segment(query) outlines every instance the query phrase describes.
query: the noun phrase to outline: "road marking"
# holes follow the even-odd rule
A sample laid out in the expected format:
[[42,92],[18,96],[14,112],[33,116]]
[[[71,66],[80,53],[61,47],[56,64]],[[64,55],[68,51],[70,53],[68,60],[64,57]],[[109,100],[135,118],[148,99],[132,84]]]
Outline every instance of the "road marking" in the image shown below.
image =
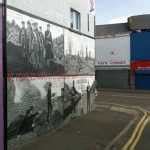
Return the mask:
[[134,150],[141,137],[146,126],[149,120],[147,117],[146,119],[142,125],[139,131],[139,134],[138,134],[136,139],[135,140],[132,144],[130,148],[130,150]]
[[144,121],[146,117],[146,113],[144,113],[144,115],[137,125],[132,134],[130,138],[123,148],[121,149],[124,150],[128,150],[130,146],[133,142],[136,137],[136,136],[138,132],[138,131],[143,123],[143,121]]
[[[116,142],[125,135],[129,130],[138,118],[139,116],[137,112],[139,111],[143,113],[143,110],[139,109],[141,108],[135,107],[127,106],[114,103],[110,103],[102,102],[101,103],[97,103],[96,106],[97,106],[96,108],[98,109],[100,107],[109,109],[113,111],[117,111],[117,107],[119,112],[121,108],[123,110],[120,112],[126,112],[127,110],[128,114],[130,111],[130,114],[134,114],[136,117],[132,120],[131,120],[127,126],[111,141],[105,148],[105,150],[107,150],[111,149],[112,146],[116,144],[114,143],[118,143]],[[114,108],[116,109],[113,109]]]
[[138,124],[133,132],[132,136],[131,137],[124,147],[123,148],[122,150],[134,150],[140,139],[146,126],[149,121],[149,112],[145,111],[145,114],[144,115]]
[[127,108],[134,109],[136,109],[144,113],[143,117],[141,119],[134,130],[130,138],[127,143],[126,143],[122,149],[123,150],[134,150],[141,137],[143,132],[145,128],[145,127],[149,121],[150,119],[150,112],[144,109],[139,106],[129,106],[123,105],[116,103],[111,103],[99,102],[97,104],[105,105],[103,104],[109,105]]
[[[129,98],[142,99],[150,99],[150,97],[148,96],[142,96],[130,95],[126,95],[118,94],[114,94],[112,95],[106,95],[106,96],[118,97]],[[105,96],[105,95],[101,95],[101,96]]]

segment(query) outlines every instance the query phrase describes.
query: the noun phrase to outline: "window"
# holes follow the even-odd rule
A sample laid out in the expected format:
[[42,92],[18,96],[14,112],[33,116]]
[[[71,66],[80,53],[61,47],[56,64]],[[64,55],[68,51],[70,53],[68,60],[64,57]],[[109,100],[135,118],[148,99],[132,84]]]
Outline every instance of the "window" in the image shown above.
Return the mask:
[[90,21],[89,23],[90,19],[89,13],[87,17],[88,25],[88,33],[90,29]]
[[71,9],[71,27],[72,29],[80,31],[81,25],[80,21],[81,23],[80,14],[78,11],[77,11],[73,9]]

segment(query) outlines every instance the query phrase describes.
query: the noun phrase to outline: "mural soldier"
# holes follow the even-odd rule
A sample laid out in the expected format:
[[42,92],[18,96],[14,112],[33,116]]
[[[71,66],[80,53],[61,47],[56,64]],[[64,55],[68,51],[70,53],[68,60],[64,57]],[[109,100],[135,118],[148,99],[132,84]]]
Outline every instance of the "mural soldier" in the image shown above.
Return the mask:
[[19,30],[16,24],[15,20],[12,20],[12,21],[9,26],[9,28],[7,32],[8,32],[7,39],[7,41],[11,43],[16,45],[20,45],[19,42],[19,33],[18,32]]
[[40,45],[38,44],[40,43],[39,40],[38,24],[39,23],[34,22],[36,23],[31,24],[33,25],[33,35],[31,47],[32,48],[31,57],[31,61],[33,65],[33,66],[35,69],[39,69],[40,64],[38,63],[40,63],[39,58]]
[[91,106],[90,102],[91,104],[90,99],[90,94],[91,90],[90,92],[90,86],[88,84],[87,89],[87,112],[90,112],[90,104]]
[[52,37],[50,29],[50,24],[47,25],[47,30],[45,32],[45,42],[46,56],[47,65],[49,65],[50,61],[52,60],[54,56],[53,55],[53,44]]
[[77,112],[76,111],[75,105],[75,101],[76,99],[75,98],[77,97],[75,97],[78,92],[77,91],[75,87],[75,81],[73,79],[73,84],[72,88],[70,92],[71,92],[71,101],[73,108],[73,113]]
[[47,120],[49,123],[51,116],[52,118],[52,108],[53,110],[52,103],[52,94],[51,90],[52,86],[51,82],[49,82],[47,94],[47,101],[48,111]]
[[39,30],[39,36],[40,40],[39,38],[40,42],[39,45],[40,43],[40,52],[39,57],[41,66],[44,62],[45,58],[45,52],[44,39],[44,35],[42,31],[42,27],[40,25]]
[[31,117],[36,116],[33,111],[34,111],[34,107],[32,106],[30,106],[28,110],[26,112],[22,122],[19,129],[19,133],[18,133],[20,137],[20,134],[24,134],[24,133],[28,132],[28,129],[29,131],[33,122],[33,118]]
[[25,61],[27,61],[28,55],[26,47],[26,42],[27,38],[26,40],[27,36],[25,25],[25,23],[26,22],[22,21],[22,27],[19,34],[19,42],[22,48],[23,54],[24,59],[25,57]]
[[26,42],[26,46],[28,54],[29,54],[28,57],[29,62],[32,64],[32,61],[30,60],[31,58],[30,59],[31,55],[32,45],[33,33],[32,26],[30,21],[28,21],[27,24],[26,35],[27,33]]

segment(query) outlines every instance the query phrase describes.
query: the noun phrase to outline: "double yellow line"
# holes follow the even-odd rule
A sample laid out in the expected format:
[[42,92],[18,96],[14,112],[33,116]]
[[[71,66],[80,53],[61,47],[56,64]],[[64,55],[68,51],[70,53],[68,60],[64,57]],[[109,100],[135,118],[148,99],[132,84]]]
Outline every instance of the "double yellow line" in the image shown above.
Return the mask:
[[122,149],[123,150],[134,150],[136,146],[140,139],[140,137],[141,137],[145,127],[147,124],[149,120],[149,115],[147,111],[143,110],[144,111],[144,115],[143,116],[139,122],[134,130],[132,135],[131,136],[129,140]]
[[106,104],[114,106],[116,106],[120,107],[133,109],[138,110],[143,113],[143,116],[137,125],[132,134],[130,138],[127,142],[122,149],[123,150],[135,150],[135,148],[139,141],[145,128],[145,127],[149,121],[150,117],[150,112],[149,112],[142,108],[137,106],[129,106],[113,103],[107,103],[103,102],[105,103],[99,103],[102,104]]

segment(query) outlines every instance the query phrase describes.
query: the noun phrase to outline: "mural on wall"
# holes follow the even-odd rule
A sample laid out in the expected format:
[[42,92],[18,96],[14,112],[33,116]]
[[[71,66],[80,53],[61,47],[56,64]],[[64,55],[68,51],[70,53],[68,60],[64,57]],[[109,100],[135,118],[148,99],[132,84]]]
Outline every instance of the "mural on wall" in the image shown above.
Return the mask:
[[77,90],[74,83],[73,84],[69,86],[66,82],[64,85],[64,78],[62,77],[53,77],[37,78],[33,77],[35,78],[10,78],[7,83],[8,102],[8,138],[9,140],[15,138],[19,135],[23,135],[28,133],[30,132],[34,132],[38,135],[43,132],[42,130],[59,127],[68,116],[72,114],[72,112],[81,99],[81,93],[77,91]]
[[8,70],[7,91],[7,132],[9,149],[16,149],[15,146],[25,142],[25,137],[28,142],[30,136],[39,136],[60,127],[72,118],[79,116],[93,110],[94,106],[94,82],[95,78],[94,75],[95,71],[94,66],[95,53],[94,40],[68,31],[61,28],[40,20],[20,13],[10,9],[7,9],[7,65]]
[[93,110],[94,104],[94,88],[92,88],[94,81],[94,77],[88,76],[82,77],[48,77],[40,78],[42,77],[9,78],[7,82],[7,88],[8,98],[7,102],[8,114],[7,112],[8,118],[8,129],[7,131],[8,141],[10,140],[17,139],[18,137],[26,135],[32,133],[37,136],[44,134],[52,129],[56,129],[61,126],[68,117],[77,117],[88,112]]
[[94,108],[95,92],[95,77],[93,76],[67,76],[69,77],[65,77],[65,85],[68,85],[68,87],[72,87],[76,90],[75,92],[81,93],[81,99],[78,104],[79,105],[76,105],[74,112],[75,112],[74,114],[75,116],[79,116],[83,114],[87,114],[85,113],[92,111]]
[[64,43],[65,47],[65,73],[68,75],[94,75],[95,70],[94,66],[95,60],[95,44],[94,39],[90,39],[90,38],[79,35],[65,30],[64,35],[65,35],[65,39]]
[[24,76],[37,76],[41,73],[45,73],[47,75],[58,75],[63,74],[64,70],[64,36],[63,29],[54,25],[50,24],[47,22],[42,21],[17,12],[10,9],[7,9],[7,46],[8,74],[11,75],[15,76],[19,76],[22,74],[27,74]]

